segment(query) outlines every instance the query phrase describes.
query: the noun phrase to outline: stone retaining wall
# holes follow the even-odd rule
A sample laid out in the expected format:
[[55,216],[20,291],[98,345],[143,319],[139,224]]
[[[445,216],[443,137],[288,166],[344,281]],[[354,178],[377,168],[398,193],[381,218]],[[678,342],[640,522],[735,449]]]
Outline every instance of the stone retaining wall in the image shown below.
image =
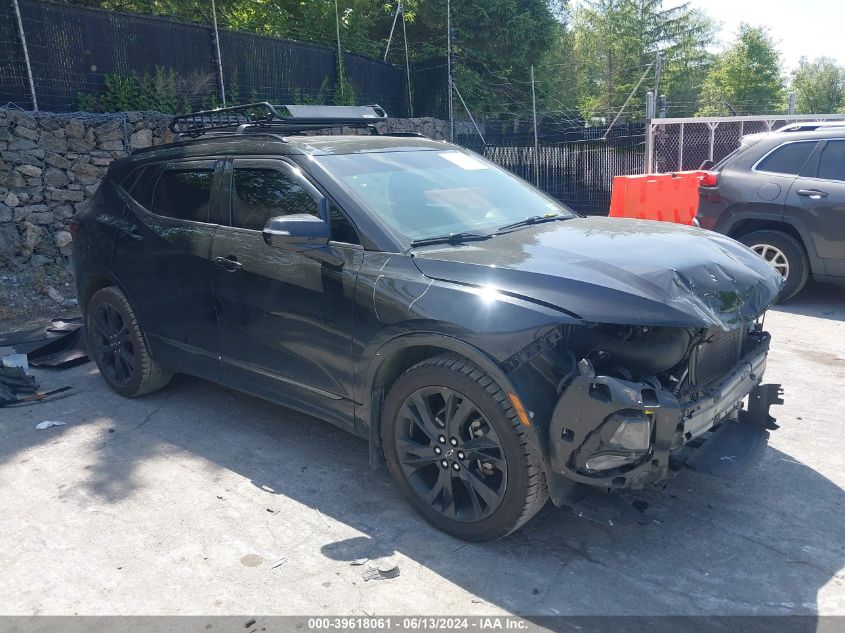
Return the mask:
[[[111,161],[125,156],[133,150],[173,141],[167,126],[170,117],[159,113],[139,112],[104,114],[75,113],[67,114],[35,113],[0,107],[0,272],[17,273],[38,267],[60,267],[67,270],[72,237],[67,228],[70,218],[83,207],[96,190]],[[432,138],[443,139],[448,132],[447,122],[424,117],[420,119],[395,119],[379,125],[386,131],[417,132]]]

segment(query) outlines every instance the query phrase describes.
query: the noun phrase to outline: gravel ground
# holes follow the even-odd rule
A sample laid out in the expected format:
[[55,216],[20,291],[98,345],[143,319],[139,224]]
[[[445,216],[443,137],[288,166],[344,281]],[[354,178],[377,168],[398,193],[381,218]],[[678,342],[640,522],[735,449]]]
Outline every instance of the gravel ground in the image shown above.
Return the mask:
[[[6,266],[0,268],[0,332],[6,332],[25,328],[35,323],[45,315],[49,315],[53,318],[67,316],[78,313],[75,295],[76,291],[71,273],[65,265],[47,264],[36,268],[25,268],[17,272]],[[53,293],[48,294],[51,288]]]
[[[131,402],[109,392],[92,364],[61,372],[37,372],[44,388],[73,385],[68,396],[0,412],[0,614],[520,614],[529,618],[546,614],[845,614],[845,395],[845,291],[831,286],[813,286],[794,302],[769,312],[767,326],[775,338],[766,380],[784,383],[786,404],[775,409],[780,424],[761,463],[740,480],[724,481],[685,471],[663,493],[651,493],[647,524],[624,527],[597,526],[549,505],[521,531],[491,544],[465,544],[435,530],[418,518],[401,498],[385,470],[368,470],[366,443],[324,423],[194,378],[180,377],[165,391]],[[367,580],[379,565],[398,565],[401,574],[393,579]],[[44,420],[64,420],[68,425],[37,431],[34,426]]]

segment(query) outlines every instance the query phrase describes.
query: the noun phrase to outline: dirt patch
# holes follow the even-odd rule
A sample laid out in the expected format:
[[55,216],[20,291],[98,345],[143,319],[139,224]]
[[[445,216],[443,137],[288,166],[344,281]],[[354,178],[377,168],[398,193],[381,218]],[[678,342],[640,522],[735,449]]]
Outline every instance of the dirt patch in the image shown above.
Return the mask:
[[27,268],[17,271],[12,270],[8,267],[0,267],[0,332],[5,332],[22,329],[50,318],[62,317],[78,314],[73,276],[66,266],[54,264],[48,264],[37,268]]

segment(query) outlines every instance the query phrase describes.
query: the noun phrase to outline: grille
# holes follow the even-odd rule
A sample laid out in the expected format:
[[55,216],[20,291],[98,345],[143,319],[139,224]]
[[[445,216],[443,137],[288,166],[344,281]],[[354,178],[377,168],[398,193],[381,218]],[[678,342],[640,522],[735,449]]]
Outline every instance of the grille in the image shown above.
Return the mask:
[[722,377],[737,365],[742,353],[742,347],[746,332],[746,327],[744,326],[738,329],[728,332],[715,327],[708,330],[705,340],[696,348],[691,361],[691,383],[698,386],[705,386]]

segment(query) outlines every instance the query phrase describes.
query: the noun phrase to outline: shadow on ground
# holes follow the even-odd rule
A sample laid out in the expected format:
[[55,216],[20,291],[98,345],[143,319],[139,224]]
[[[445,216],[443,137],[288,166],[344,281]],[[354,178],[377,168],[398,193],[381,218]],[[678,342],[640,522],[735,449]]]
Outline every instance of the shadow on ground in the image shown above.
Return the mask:
[[[418,518],[397,492],[385,470],[370,471],[366,443],[330,425],[197,379],[179,376],[167,390],[129,403],[109,392],[91,365],[54,375],[54,379],[74,380],[77,393],[60,406],[86,412],[73,426],[109,419],[116,432],[106,434],[89,457],[94,460],[83,480],[67,482],[111,503],[130,498],[140,485],[134,474],[139,464],[177,447],[246,478],[266,493],[290,498],[361,532],[363,536],[315,546],[327,559],[349,561],[364,557],[374,558],[398,552],[491,604],[525,616],[564,614],[815,614],[819,588],[830,582],[845,582],[835,574],[845,565],[845,491],[808,466],[770,447],[761,464],[741,480],[727,482],[688,472],[681,473],[664,492],[652,492],[644,526],[606,527],[575,518],[568,511],[548,506],[523,529],[497,543],[467,544],[440,533]],[[0,464],[46,439],[46,434],[30,431],[0,443]]]
[[798,295],[785,303],[776,305],[772,310],[791,314],[802,315],[839,321],[845,321],[845,287],[839,285],[810,282]]

